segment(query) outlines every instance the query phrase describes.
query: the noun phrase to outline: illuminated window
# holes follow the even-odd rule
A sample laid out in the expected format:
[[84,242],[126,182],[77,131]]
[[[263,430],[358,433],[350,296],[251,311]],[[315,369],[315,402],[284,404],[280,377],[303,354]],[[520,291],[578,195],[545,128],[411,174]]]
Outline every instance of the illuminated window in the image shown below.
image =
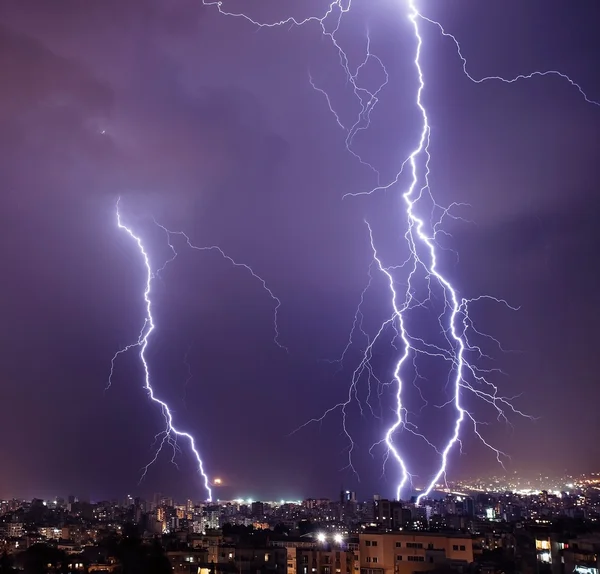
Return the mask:
[[551,556],[550,552],[546,551],[542,552],[538,555],[539,560],[544,563],[551,563]]

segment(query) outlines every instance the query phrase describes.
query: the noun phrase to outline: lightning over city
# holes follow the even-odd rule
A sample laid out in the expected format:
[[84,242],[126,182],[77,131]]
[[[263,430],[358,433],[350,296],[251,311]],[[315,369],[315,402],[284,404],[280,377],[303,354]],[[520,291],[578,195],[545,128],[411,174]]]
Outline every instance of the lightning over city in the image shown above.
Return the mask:
[[143,293],[143,297],[145,304],[145,318],[137,342],[129,345],[116,353],[111,362],[111,377],[114,371],[114,362],[119,355],[135,347],[139,347],[139,356],[143,366],[144,380],[144,386],[151,401],[158,405],[164,418],[165,429],[155,437],[159,445],[154,457],[143,470],[142,480],[146,474],[149,468],[157,459],[165,444],[169,444],[173,449],[173,458],[177,447],[177,439],[182,438],[187,441],[197,464],[197,470],[202,478],[204,487],[207,493],[207,499],[212,500],[212,493],[210,485],[210,480],[204,469],[204,465],[196,445],[194,437],[189,433],[179,430],[174,426],[173,415],[167,403],[157,398],[151,380],[149,361],[146,355],[150,337],[155,329],[154,319],[152,314],[151,287],[154,276],[151,265],[149,256],[145,249],[141,238],[132,231],[128,226],[123,223],[120,208],[120,198],[116,208],[116,217],[118,228],[126,232],[136,245],[143,262],[146,273],[145,286]]
[[[116,219],[118,228],[124,231],[133,241],[136,245],[143,262],[146,273],[145,286],[143,293],[143,299],[145,303],[145,316],[137,340],[116,352],[112,359],[108,383],[106,390],[110,388],[115,368],[115,362],[119,356],[134,348],[138,348],[144,375],[144,386],[151,401],[159,406],[164,419],[165,429],[155,436],[155,442],[158,446],[152,459],[143,469],[140,481],[144,479],[149,469],[157,460],[164,447],[168,444],[172,449],[171,462],[175,464],[175,457],[180,450],[177,443],[179,438],[186,439],[197,466],[197,470],[202,479],[208,501],[212,501],[211,481],[204,468],[204,464],[194,438],[190,433],[178,429],[174,424],[174,415],[167,402],[158,398],[151,382],[151,373],[150,360],[146,354],[151,336],[156,327],[152,312],[151,289],[153,280],[177,257],[177,251],[170,241],[171,235],[182,235],[191,249],[215,251],[233,265],[245,269],[254,279],[258,280],[275,304],[274,318],[275,342],[280,348],[288,350],[278,341],[279,333],[277,322],[277,311],[281,305],[280,301],[267,286],[266,282],[252,270],[250,266],[235,261],[217,246],[201,247],[194,246],[187,235],[182,232],[171,232],[155,221],[156,225],[166,232],[168,240],[168,246],[174,255],[155,272],[152,269],[149,255],[145,248],[141,238],[130,227],[123,223],[119,199],[116,205]],[[186,352],[186,363],[188,367],[188,378],[186,385],[189,381],[189,366]]]
[[[367,223],[375,267],[387,278],[393,315],[382,324],[372,338],[363,330],[361,307],[372,280],[371,273],[354,317],[351,334],[339,363],[353,344],[353,335],[357,327],[367,341],[361,361],[352,374],[347,398],[301,426],[321,421],[335,411],[341,411],[343,433],[348,440],[348,467],[356,474],[353,463],[355,442],[347,426],[348,408],[355,400],[362,416],[364,411],[357,387],[365,372],[367,376],[368,393],[365,402],[373,415],[371,400],[373,379],[379,388],[377,392],[380,400],[383,386],[394,385],[391,408],[395,417],[380,440],[370,450],[379,445],[385,445],[385,461],[392,459],[397,465],[400,474],[395,497],[401,501],[406,488],[414,485],[409,460],[403,452],[402,443],[406,432],[423,440],[438,459],[433,476],[420,478],[423,487],[416,499],[418,503],[446,480],[450,455],[457,446],[462,447],[461,436],[467,421],[478,439],[490,450],[501,465],[508,455],[492,445],[481,433],[481,424],[472,409],[465,406],[464,397],[467,393],[491,406],[499,420],[509,423],[506,413],[534,419],[514,405],[512,398],[503,396],[488,376],[498,368],[488,369],[477,366],[477,360],[485,356],[478,344],[471,341],[477,337],[489,338],[502,349],[500,342],[475,328],[469,310],[471,303],[487,300],[504,305],[512,311],[519,310],[505,301],[489,295],[477,296],[473,299],[461,297],[457,286],[439,269],[440,251],[436,236],[447,233],[442,227],[445,218],[463,219],[451,213],[459,204],[442,207],[435,201],[429,186],[431,128],[424,96],[426,83],[422,53],[424,41],[423,23],[431,25],[454,42],[465,76],[475,84],[493,80],[509,83],[541,76],[557,76],[571,84],[588,103],[600,105],[589,97],[578,83],[559,71],[536,71],[506,79],[495,75],[476,79],[467,71],[467,61],[456,38],[445,30],[440,23],[423,15],[414,0],[396,2],[408,20],[414,36],[414,70],[417,83],[414,102],[415,112],[421,117],[421,126],[416,145],[401,164],[396,177],[387,184],[381,185],[379,170],[352,149],[353,140],[370,125],[371,115],[389,80],[389,72],[381,59],[371,52],[371,37],[367,31],[365,57],[352,72],[350,59],[337,37],[344,16],[352,10],[352,0],[331,2],[323,15],[297,19],[292,17],[275,22],[259,22],[243,13],[226,11],[223,2],[203,1],[204,5],[217,7],[222,15],[243,19],[260,29],[286,25],[301,26],[316,22],[338,52],[340,64],[360,106],[358,117],[351,126],[346,126],[332,104],[332,97],[309,76],[310,86],[323,97],[338,126],[346,132],[345,144],[348,151],[377,175],[377,186],[370,190],[346,193],[344,197],[370,195],[380,190],[405,189],[400,191],[404,206],[399,219],[409,256],[401,265],[385,265],[378,253],[372,227]],[[440,359],[448,364],[449,399],[441,401],[437,408],[454,410],[453,422],[444,440],[436,446],[409,420],[410,412],[404,390],[408,364],[413,366],[415,379],[427,380],[420,375],[417,364],[421,359],[431,362]],[[371,363],[374,347],[389,328],[395,333],[393,341],[399,338],[403,346],[393,368],[393,383],[384,383],[376,377]],[[444,343],[431,341],[414,334],[408,325],[413,311],[428,308],[435,312],[435,300],[442,302],[435,317]],[[383,80],[373,88],[360,84],[359,73],[372,58],[383,72]],[[398,291],[398,280],[394,273],[399,269],[405,273],[403,292]],[[407,169],[409,184],[403,184],[401,177]],[[431,213],[430,221],[422,213]],[[461,286],[461,292],[469,287]]]

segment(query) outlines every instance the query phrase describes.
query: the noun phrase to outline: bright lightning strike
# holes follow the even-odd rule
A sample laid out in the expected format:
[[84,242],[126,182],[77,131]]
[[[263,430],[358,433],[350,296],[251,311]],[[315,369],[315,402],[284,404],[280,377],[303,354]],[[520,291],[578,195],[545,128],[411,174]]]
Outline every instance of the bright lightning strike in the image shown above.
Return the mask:
[[165,429],[157,435],[156,439],[162,439],[154,457],[144,469],[142,476],[142,480],[148,469],[157,459],[165,444],[170,444],[173,448],[173,461],[177,447],[177,439],[181,437],[187,439],[196,462],[198,471],[202,478],[207,494],[207,500],[212,500],[212,494],[209,478],[204,470],[204,466],[192,435],[177,429],[174,425],[173,415],[167,403],[156,397],[155,392],[151,384],[150,372],[146,353],[150,338],[155,328],[155,322],[152,314],[151,287],[154,276],[147,251],[145,249],[141,238],[122,222],[121,214],[119,208],[120,200],[117,201],[116,214],[117,224],[120,229],[125,231],[135,243],[143,260],[146,273],[145,287],[143,295],[146,313],[142,329],[136,343],[132,344],[117,352],[111,362],[111,377],[114,369],[114,364],[116,357],[134,347],[139,347],[139,356],[143,366],[144,374],[144,386],[148,393],[149,398],[160,407],[165,423]]
[[[364,329],[361,307],[372,280],[362,292],[349,339],[339,364],[354,343],[354,333],[360,332],[366,342],[362,358],[352,376],[347,398],[326,411],[323,415],[306,423],[319,422],[336,410],[341,411],[343,430],[349,442],[348,465],[353,471],[352,456],[355,445],[347,426],[348,407],[354,402],[363,410],[357,387],[365,372],[368,378],[369,392],[366,402],[370,409],[371,382],[373,378],[382,386],[394,384],[394,420],[378,443],[386,446],[385,460],[394,459],[401,470],[397,498],[412,479],[407,461],[398,443],[403,430],[423,439],[439,457],[437,469],[418,498],[419,503],[446,475],[449,455],[457,444],[462,447],[460,436],[465,423],[470,421],[475,434],[495,455],[500,463],[506,455],[488,443],[480,432],[480,424],[465,406],[464,395],[468,393],[490,405],[496,412],[499,420],[508,421],[505,412],[528,417],[512,405],[511,399],[500,395],[497,387],[485,377],[496,370],[477,367],[476,360],[487,356],[472,339],[482,337],[493,341],[502,349],[498,341],[476,329],[469,313],[470,304],[486,299],[509,306],[505,301],[489,296],[482,296],[470,299],[460,297],[457,289],[438,267],[440,247],[437,243],[437,235],[446,233],[442,228],[443,220],[449,217],[459,219],[449,211],[455,204],[445,209],[436,203],[429,188],[429,145],[431,133],[427,110],[422,97],[426,87],[421,57],[423,38],[419,22],[425,22],[438,28],[441,34],[454,42],[465,75],[473,82],[500,81],[508,84],[538,76],[557,76],[574,86],[587,102],[596,105],[600,103],[588,97],[580,85],[558,70],[538,71],[509,78],[489,76],[478,79],[470,75],[459,42],[437,22],[421,14],[415,0],[401,0],[400,5],[406,7],[406,15],[415,38],[414,67],[417,79],[415,106],[421,119],[421,127],[416,145],[403,163],[394,179],[385,185],[379,184],[379,171],[353,151],[352,144],[357,135],[369,127],[372,113],[389,79],[389,73],[381,59],[370,52],[371,39],[368,33],[364,60],[352,70],[349,59],[337,38],[344,15],[351,11],[352,0],[333,0],[322,16],[311,16],[300,20],[291,18],[269,23],[258,22],[246,14],[227,11],[222,0],[203,0],[203,5],[216,7],[221,14],[243,19],[260,28],[317,23],[338,52],[340,64],[360,106],[360,111],[354,123],[346,125],[334,108],[330,96],[311,75],[309,79],[311,86],[323,96],[339,127],[346,132],[345,144],[348,151],[378,175],[377,188],[344,196],[368,195],[400,185],[400,178],[408,167],[410,183],[402,193],[404,234],[409,253],[408,259],[402,265],[386,266],[378,254],[372,228],[367,223],[374,264],[384,276],[389,287],[392,315],[382,323],[372,338]],[[452,428],[441,446],[434,445],[408,420],[409,412],[405,406],[403,378],[407,365],[412,364],[416,374],[415,381],[423,378],[416,367],[419,358],[444,361],[450,366],[448,384],[452,398],[438,408],[451,407],[454,413]],[[374,347],[391,327],[394,334],[391,344],[398,340],[403,342],[403,350],[394,367],[392,383],[382,383],[374,375],[371,363]],[[412,331],[410,320],[413,311],[432,305],[433,300],[441,300],[442,309],[437,318],[437,325],[443,338],[443,344],[422,338]],[[360,82],[359,73],[369,60],[374,60],[383,72],[383,80],[377,85],[368,87]],[[421,216],[422,204],[440,213],[436,221]],[[400,268],[407,273],[402,292],[398,292],[395,274]],[[424,292],[418,281],[426,283]]]
[[[152,314],[151,291],[152,281],[160,277],[168,265],[176,259],[178,253],[171,240],[173,235],[183,237],[189,247],[195,250],[216,252],[235,267],[243,269],[259,282],[263,290],[267,293],[274,303],[274,341],[281,349],[288,350],[279,342],[280,334],[278,324],[278,312],[281,305],[281,301],[268,286],[265,280],[248,265],[235,260],[228,255],[218,246],[199,247],[192,244],[190,239],[185,233],[180,231],[174,232],[155,221],[156,225],[162,229],[167,235],[167,242],[172,255],[156,272],[152,271],[149,257],[140,237],[136,235],[130,228],[123,223],[119,207],[120,199],[116,208],[116,215],[118,227],[126,232],[134,240],[143,259],[146,271],[146,279],[144,295],[146,314],[143,324],[136,341],[128,345],[116,352],[111,361],[111,366],[106,391],[111,387],[115,367],[115,363],[119,356],[134,348],[139,348],[139,354],[144,370],[144,384],[151,400],[160,406],[165,422],[165,429],[156,435],[154,444],[158,443],[158,447],[151,461],[144,467],[140,481],[144,478],[151,465],[155,463],[163,449],[166,445],[170,446],[173,452],[171,460],[175,465],[175,457],[179,450],[177,439],[182,437],[188,440],[197,465],[198,471],[201,476],[210,501],[212,496],[209,479],[204,470],[203,462],[196,447],[194,439],[190,434],[179,430],[173,425],[173,414],[166,402],[157,398],[151,384],[149,367],[146,353],[150,336],[156,327]],[[190,367],[187,358],[190,348],[183,359],[188,368],[188,377],[185,383],[186,392],[191,375]]]

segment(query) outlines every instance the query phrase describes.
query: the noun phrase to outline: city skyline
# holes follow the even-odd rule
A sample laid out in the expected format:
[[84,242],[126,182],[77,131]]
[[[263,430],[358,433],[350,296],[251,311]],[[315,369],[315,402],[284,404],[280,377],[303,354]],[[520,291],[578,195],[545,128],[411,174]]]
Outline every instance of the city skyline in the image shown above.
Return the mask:
[[[270,491],[259,496],[252,492],[230,488],[222,479],[218,478],[212,482],[213,492],[213,500],[209,501],[202,497],[193,497],[178,496],[176,492],[168,495],[163,492],[151,492],[138,486],[127,491],[127,495],[117,492],[97,494],[84,491],[76,492],[72,489],[63,488],[44,495],[43,490],[27,496],[14,496],[10,493],[0,494],[0,500],[19,499],[26,500],[37,499],[49,502],[60,500],[66,501],[71,499],[79,501],[96,502],[126,498],[141,498],[149,500],[164,497],[174,500],[192,500],[206,504],[217,503],[248,503],[260,501],[277,504],[282,503],[301,504],[309,500],[325,500],[336,501],[345,493],[350,494],[359,501],[363,502],[377,497],[387,499],[386,495],[376,492],[366,492],[361,488],[350,490],[342,486],[333,492],[299,492],[289,496],[273,495],[280,491],[285,492],[279,487],[272,487]],[[528,496],[535,496],[544,491],[558,495],[564,492],[584,492],[588,489],[597,489],[600,485],[600,472],[580,474],[547,475],[543,474],[526,476],[516,472],[511,475],[496,475],[472,477],[441,484],[434,490],[431,498],[438,499],[450,494],[462,493],[466,495],[475,495],[479,493],[500,494],[508,492]],[[423,488],[412,490],[407,499],[416,498]]]
[[593,475],[593,483],[583,484],[578,492],[556,494],[543,491],[528,496],[517,493],[476,492],[471,495],[447,493],[440,499],[425,499],[423,503],[391,501],[377,496],[360,502],[353,491],[341,491],[337,500],[309,499],[292,503],[273,503],[258,501],[233,501],[221,504],[180,501],[156,492],[150,501],[130,496],[117,500],[94,503],[71,496],[47,503],[42,501],[0,500],[0,568],[8,574],[19,571],[53,573],[57,570],[77,574],[92,572],[147,572],[185,574],[233,573],[244,574],[333,574],[411,574],[423,572],[521,572],[597,574],[600,545],[598,475]]
[[[93,18],[79,8],[67,11],[73,37],[63,35],[62,8],[52,15],[41,1],[33,12],[14,5],[1,7],[0,43],[11,53],[11,63],[0,62],[9,87],[2,96],[0,180],[5,188],[2,252],[7,268],[1,402],[9,406],[0,425],[0,494],[41,492],[68,484],[78,492],[171,491],[202,500],[203,482],[185,439],[165,434],[161,411],[147,399],[138,353],[114,355],[137,340],[144,321],[144,281],[152,277],[155,331],[146,352],[157,397],[172,410],[176,427],[193,437],[209,477],[225,481],[218,489],[262,499],[272,484],[283,485],[277,499],[346,487],[394,498],[402,472],[380,443],[394,423],[394,368],[400,357],[395,338],[374,353],[368,382],[357,389],[363,408],[352,402],[344,435],[338,410],[321,422],[321,414],[343,401],[365,348],[356,321],[373,338],[389,314],[390,299],[383,264],[396,265],[400,190],[344,198],[378,186],[372,170],[349,153],[330,107],[346,118],[356,112],[338,77],[337,52],[321,40],[319,25],[263,30],[198,3],[171,7],[157,0],[143,14],[138,0],[102,4]],[[494,405],[483,411],[465,398],[474,415],[449,457],[449,479],[503,471],[496,459],[527,476],[542,468],[554,474],[567,467],[575,473],[594,470],[600,447],[580,438],[597,433],[593,345],[599,304],[584,270],[593,268],[600,237],[594,219],[598,202],[594,136],[600,125],[600,85],[591,55],[600,53],[600,41],[587,26],[599,9],[591,4],[572,9],[542,6],[546,25],[536,26],[538,12],[529,6],[512,19],[505,5],[470,8],[462,21],[454,11],[421,3],[428,16],[456,34],[477,77],[498,73],[512,77],[538,69],[560,69],[584,87],[585,97],[564,78],[544,77],[508,85],[474,84],[466,78],[454,45],[434,26],[426,29],[421,63],[429,84],[424,92],[432,129],[430,182],[441,204],[463,203],[440,245],[440,266],[462,298],[491,294],[519,311],[479,303],[472,315],[474,328],[491,334],[500,342],[482,368],[494,370],[491,378],[527,417],[496,421]],[[381,172],[382,181],[394,180],[399,157],[408,157],[422,129],[415,115],[415,38],[405,11],[357,2],[356,16],[349,15],[345,48],[356,60],[365,50],[364,20],[369,22],[370,49],[384,60],[389,77],[366,130],[355,136],[357,153]],[[454,420],[444,408],[449,374],[428,362],[421,372],[405,374],[404,390],[413,426],[396,435],[418,487],[435,477]],[[117,225],[115,207],[120,196],[131,238]],[[579,23],[578,43],[561,33],[564,20]],[[130,238],[144,242],[151,265],[146,270]],[[365,68],[370,86],[381,85],[381,67]],[[288,17],[272,7],[254,16],[262,21]],[[490,451],[468,432],[475,426],[500,453]],[[429,326],[419,335],[438,346],[441,335]],[[147,466],[162,441],[173,448]],[[356,443],[349,460],[348,434]],[[216,247],[202,252],[187,244]]]

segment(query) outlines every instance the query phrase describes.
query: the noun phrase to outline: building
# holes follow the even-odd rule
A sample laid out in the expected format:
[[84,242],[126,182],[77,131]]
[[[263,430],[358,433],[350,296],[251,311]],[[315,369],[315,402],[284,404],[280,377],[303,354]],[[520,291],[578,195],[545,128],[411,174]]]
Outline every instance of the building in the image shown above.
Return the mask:
[[359,568],[359,562],[358,555],[349,550],[346,550],[340,547],[330,547],[322,549],[314,549],[298,548],[296,551],[296,574],[358,574]]
[[404,521],[402,504],[398,501],[392,501],[385,499],[374,499],[374,512],[373,518],[375,522],[381,525],[384,529],[389,530],[389,529],[396,530],[401,528]]
[[430,533],[389,532],[391,533],[365,533],[360,535],[359,540],[360,566],[360,574],[411,574],[415,572],[431,570],[442,565],[457,567],[465,566],[473,562],[473,551],[472,538],[465,536],[458,536]]
[[298,574],[297,557],[299,549],[313,549],[317,547],[317,542],[313,538],[295,537],[286,537],[280,540],[275,538],[272,538],[269,543],[271,547],[286,549],[286,557],[287,561],[286,566],[286,570],[287,574]]

